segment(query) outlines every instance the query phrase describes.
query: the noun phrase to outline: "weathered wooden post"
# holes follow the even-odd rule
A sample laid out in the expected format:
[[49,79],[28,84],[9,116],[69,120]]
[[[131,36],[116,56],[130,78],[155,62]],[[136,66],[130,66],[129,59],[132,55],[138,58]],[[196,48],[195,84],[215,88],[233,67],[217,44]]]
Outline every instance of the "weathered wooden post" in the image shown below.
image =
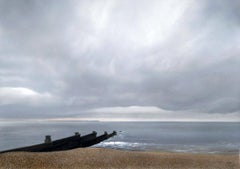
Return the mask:
[[51,136],[50,135],[46,135],[45,137],[45,141],[43,142],[47,143],[51,143],[52,141],[51,140]]
[[80,133],[79,132],[75,132],[75,136],[80,136]]

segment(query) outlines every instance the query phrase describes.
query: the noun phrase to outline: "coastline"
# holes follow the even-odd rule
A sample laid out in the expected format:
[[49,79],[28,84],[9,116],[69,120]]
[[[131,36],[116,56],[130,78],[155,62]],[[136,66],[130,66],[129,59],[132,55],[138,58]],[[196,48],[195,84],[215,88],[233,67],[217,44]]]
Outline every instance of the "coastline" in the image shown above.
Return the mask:
[[113,169],[128,168],[134,169],[140,168],[163,169],[168,168],[175,169],[179,168],[184,169],[237,169],[240,167],[239,158],[239,154],[202,154],[182,153],[178,153],[158,151],[133,151],[121,150],[98,148],[81,148],[73,150],[55,152],[41,153],[34,153],[20,152],[8,153],[0,154],[0,168],[2,169],[7,168],[11,169],[16,168],[20,169],[23,168],[49,168],[53,169],[58,168],[69,168],[92,169],[109,168]]

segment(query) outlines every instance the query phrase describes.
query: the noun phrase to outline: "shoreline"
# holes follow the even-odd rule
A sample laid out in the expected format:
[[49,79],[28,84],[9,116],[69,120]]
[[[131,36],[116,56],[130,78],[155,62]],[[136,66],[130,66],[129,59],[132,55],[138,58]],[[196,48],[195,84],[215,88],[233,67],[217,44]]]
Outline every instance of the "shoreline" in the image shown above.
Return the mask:
[[132,149],[116,148],[100,147],[91,147],[94,148],[107,149],[123,151],[142,152],[148,152],[159,153],[157,152],[162,153],[160,152],[169,153],[174,153],[187,154],[191,155],[189,154],[198,155],[196,154],[203,155],[239,155],[240,153],[240,149],[235,151],[235,150],[216,151],[209,151],[211,152],[205,151],[193,151],[179,150],[175,150],[159,149],[154,150],[150,149]]
[[169,168],[173,169],[177,168],[186,169],[199,169],[203,168],[210,169],[237,169],[240,167],[239,158],[239,154],[197,154],[176,152],[154,151],[138,151],[118,150],[114,149],[94,148],[81,148],[73,150],[54,152],[40,153],[18,152],[6,153],[0,154],[0,168],[2,169],[7,168],[11,169],[16,168],[20,169],[23,168],[49,168],[53,169],[58,168],[78,168],[82,169],[89,168],[95,169],[106,168],[118,169],[123,168],[137,168],[149,168],[153,169],[157,168],[162,169]]

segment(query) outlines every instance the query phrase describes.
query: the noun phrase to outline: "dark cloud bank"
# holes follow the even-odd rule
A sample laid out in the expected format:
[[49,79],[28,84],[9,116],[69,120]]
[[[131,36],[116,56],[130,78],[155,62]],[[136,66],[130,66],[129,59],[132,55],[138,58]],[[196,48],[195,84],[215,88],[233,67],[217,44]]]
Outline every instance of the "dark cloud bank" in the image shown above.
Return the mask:
[[240,120],[240,110],[240,2],[236,0],[199,1],[195,0],[144,1],[73,1],[54,0],[50,1],[24,0],[0,0],[0,119],[10,118],[54,118],[77,117],[87,119],[112,119],[129,120],[133,119],[162,120],[217,120]]

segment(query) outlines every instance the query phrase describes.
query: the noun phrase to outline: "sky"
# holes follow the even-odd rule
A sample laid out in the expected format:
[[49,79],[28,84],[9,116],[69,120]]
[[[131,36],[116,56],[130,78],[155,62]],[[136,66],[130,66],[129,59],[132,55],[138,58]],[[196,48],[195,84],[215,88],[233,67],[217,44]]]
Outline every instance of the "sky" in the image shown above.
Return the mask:
[[240,0],[180,0],[93,0],[89,1],[85,0],[0,0],[0,120],[31,120],[35,119],[52,120],[91,120],[114,121],[240,121],[240,4]]

